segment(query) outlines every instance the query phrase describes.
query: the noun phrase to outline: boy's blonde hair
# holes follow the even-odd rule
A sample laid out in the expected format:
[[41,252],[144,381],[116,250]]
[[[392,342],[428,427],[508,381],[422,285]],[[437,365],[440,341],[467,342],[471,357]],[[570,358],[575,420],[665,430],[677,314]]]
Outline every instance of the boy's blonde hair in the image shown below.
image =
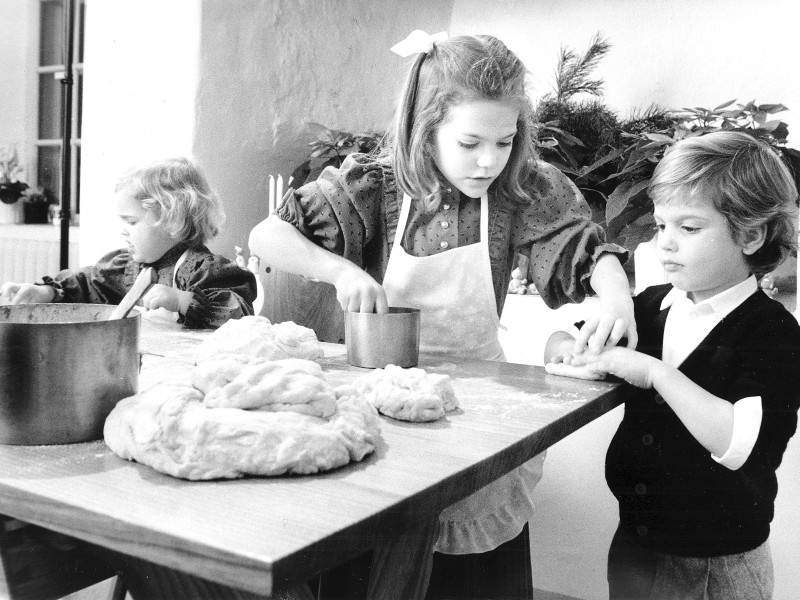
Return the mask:
[[224,212],[220,202],[201,170],[187,158],[179,157],[159,161],[133,168],[121,177],[116,184],[115,192],[127,192],[141,202],[143,207],[155,216],[157,225],[163,226],[174,239],[187,242],[193,246],[203,244],[218,234],[225,218]]
[[420,53],[412,64],[401,93],[392,129],[391,151],[394,170],[399,189],[413,197],[423,200],[428,210],[436,210],[440,199],[438,177],[434,162],[434,133],[445,120],[451,107],[470,100],[487,100],[510,101],[517,105],[520,111],[510,157],[502,173],[492,185],[500,194],[519,201],[530,201],[530,197],[523,187],[533,168],[535,154],[531,133],[532,106],[526,91],[527,70],[517,56],[495,37],[486,35],[453,37],[436,43],[429,53]]
[[753,273],[760,275],[773,271],[797,245],[794,206],[797,202],[798,192],[790,171],[778,155],[765,143],[743,132],[719,131],[679,141],[667,152],[656,168],[648,189],[651,198],[655,204],[665,203],[679,195],[686,198],[694,194],[712,200],[716,209],[725,216],[734,239],[740,242],[746,241],[754,230],[764,227],[766,231],[764,245],[754,253],[745,257]]

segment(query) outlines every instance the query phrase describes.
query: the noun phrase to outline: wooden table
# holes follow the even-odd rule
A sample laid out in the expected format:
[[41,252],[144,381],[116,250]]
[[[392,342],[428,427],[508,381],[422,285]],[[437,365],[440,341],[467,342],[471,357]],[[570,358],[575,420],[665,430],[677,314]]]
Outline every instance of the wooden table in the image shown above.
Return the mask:
[[[381,417],[381,438],[375,453],[360,462],[320,475],[205,482],[182,481],[117,457],[100,441],[62,446],[0,446],[0,513],[67,535],[132,558],[220,585],[212,595],[229,588],[266,597],[306,581],[316,574],[366,552],[374,551],[370,596],[384,597],[386,581],[397,598],[420,596],[419,564],[394,564],[394,553],[418,544],[424,556],[429,556],[437,515],[444,508],[503,475],[624,401],[628,386],[604,382],[586,382],[547,375],[542,368],[513,364],[423,356],[419,365],[427,370],[451,375],[462,408],[431,424],[410,424]],[[165,378],[183,378],[192,367],[192,352],[207,332],[191,332],[144,321],[140,346],[145,353],[139,387],[144,389]],[[346,364],[343,346],[326,344],[323,367],[332,382],[347,382],[366,371]]]

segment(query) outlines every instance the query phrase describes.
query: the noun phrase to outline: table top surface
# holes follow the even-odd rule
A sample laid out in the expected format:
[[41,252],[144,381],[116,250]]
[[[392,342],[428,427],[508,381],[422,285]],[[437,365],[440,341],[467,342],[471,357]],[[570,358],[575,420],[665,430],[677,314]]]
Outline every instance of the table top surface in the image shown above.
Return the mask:
[[[324,474],[200,482],[183,481],[116,457],[102,441],[56,446],[0,446],[0,513],[56,530],[115,550],[251,592],[271,594],[274,589],[300,581],[374,547],[380,537],[405,531],[420,517],[429,517],[507,472],[621,403],[628,387],[610,382],[588,382],[549,375],[540,367],[422,355],[419,366],[430,372],[450,374],[461,408],[432,423],[414,424],[381,417],[381,435],[375,452],[361,461]],[[143,321],[139,350],[145,353],[139,387],[143,390],[168,377],[183,378],[191,370],[193,350],[208,333],[178,329]],[[322,367],[333,384],[347,383],[368,370],[346,365],[344,346],[326,344]]]

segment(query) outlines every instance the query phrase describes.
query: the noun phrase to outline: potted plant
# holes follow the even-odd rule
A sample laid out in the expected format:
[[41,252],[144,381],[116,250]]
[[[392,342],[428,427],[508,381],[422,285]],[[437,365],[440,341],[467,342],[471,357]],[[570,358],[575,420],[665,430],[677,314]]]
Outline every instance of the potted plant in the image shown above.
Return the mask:
[[28,186],[20,179],[23,174],[23,169],[20,165],[16,147],[0,147],[0,223],[17,223],[21,221],[21,208],[18,201]]
[[24,223],[29,224],[45,224],[49,222],[50,207],[54,202],[48,192],[41,188],[27,188],[23,194],[22,199],[24,219]]
[[325,167],[330,166],[339,167],[348,155],[354,153],[367,153],[377,149],[381,144],[385,134],[370,131],[359,133],[354,133],[331,129],[323,125],[314,122],[307,124],[315,133],[316,139],[309,143],[310,151],[306,158],[294,171],[291,176],[298,187],[304,183],[316,179]]
[[[800,151],[787,147],[788,125],[774,116],[788,109],[781,104],[736,103],[734,99],[711,109],[699,107],[671,110],[653,105],[622,120],[601,102],[603,80],[590,79],[590,74],[611,46],[598,34],[593,39],[588,50],[582,56],[562,48],[556,74],[555,92],[543,97],[537,105],[534,139],[542,159],[558,168],[574,181],[592,207],[594,220],[605,228],[609,240],[624,246],[631,252],[653,237],[652,203],[646,192],[654,170],[668,148],[681,139],[720,130],[742,131],[766,142],[781,156],[800,185]],[[591,94],[591,100],[575,100],[578,93]]]

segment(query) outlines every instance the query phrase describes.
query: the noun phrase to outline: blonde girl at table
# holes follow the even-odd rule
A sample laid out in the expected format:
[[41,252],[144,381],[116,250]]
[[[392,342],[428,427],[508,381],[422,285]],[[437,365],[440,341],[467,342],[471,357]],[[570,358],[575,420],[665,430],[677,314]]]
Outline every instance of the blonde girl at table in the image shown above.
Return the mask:
[[204,244],[217,234],[224,220],[223,206],[199,168],[187,158],[174,158],[156,162],[131,169],[118,180],[115,189],[117,211],[122,224],[121,233],[127,248],[115,250],[102,257],[97,264],[74,271],[64,269],[54,277],[44,277],[40,284],[6,282],[0,289],[0,299],[9,304],[63,302],[76,303],[119,304],[144,267],[154,267],[158,280],[141,299],[145,309],[161,309],[173,313],[171,318],[190,328],[216,328],[230,319],[253,314],[253,301],[256,295],[256,282],[253,274],[209,250]]
[[[549,307],[580,301],[593,292],[599,295],[601,308],[576,346],[615,344],[625,335],[635,346],[636,334],[628,282],[619,262],[625,250],[605,242],[604,232],[590,220],[590,209],[576,188],[558,170],[536,160],[531,139],[531,105],[525,89],[526,67],[500,40],[490,36],[430,36],[417,30],[392,50],[414,58],[396,112],[390,151],[380,156],[352,154],[339,169],[327,168],[317,180],[287,194],[279,211],[252,230],[249,250],[278,268],[333,284],[343,310],[384,313],[390,305],[421,308],[421,352],[503,361],[497,329],[516,251],[531,257],[528,279],[534,282]],[[428,597],[532,597],[528,522],[533,514],[532,492],[542,473],[542,455],[441,513]]]

